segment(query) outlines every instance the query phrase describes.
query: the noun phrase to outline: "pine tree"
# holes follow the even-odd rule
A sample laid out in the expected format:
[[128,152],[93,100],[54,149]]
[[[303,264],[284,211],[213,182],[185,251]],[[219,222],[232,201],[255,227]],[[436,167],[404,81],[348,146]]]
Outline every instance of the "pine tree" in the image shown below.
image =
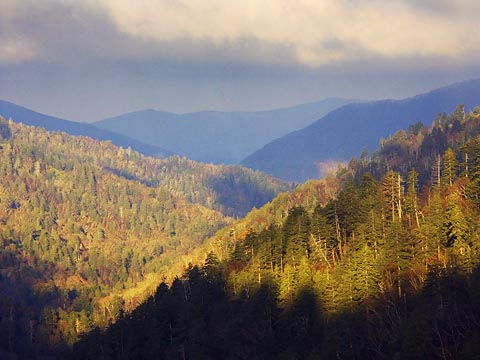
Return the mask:
[[291,209],[283,227],[285,254],[285,261],[290,264],[295,268],[299,263],[301,258],[308,255],[310,253],[309,244],[310,235],[309,231],[310,227],[310,218],[303,207],[295,207]]
[[405,272],[409,266],[413,256],[412,239],[409,233],[405,230],[400,222],[392,222],[388,227],[385,241],[384,250],[385,271],[391,274],[391,278],[393,279],[396,289],[390,289],[396,291],[398,298],[402,298],[403,278]]
[[452,246],[457,242],[464,245],[468,237],[469,237],[467,220],[464,214],[464,210],[460,204],[461,198],[458,191],[454,191],[447,197],[447,205],[445,213],[445,219],[443,225],[444,233],[445,237],[444,239],[444,243],[446,247]]
[[359,196],[358,191],[352,179],[349,179],[338,196],[336,203],[336,209],[341,229],[345,238],[346,238],[352,235],[365,216],[366,215],[361,206],[361,200]]
[[469,182],[467,186],[467,193],[470,200],[474,202],[478,206],[480,206],[480,140],[475,140],[471,142],[467,145],[468,153],[468,176]]
[[353,301],[358,305],[363,303],[379,295],[380,291],[379,282],[380,284],[381,275],[379,267],[375,258],[374,250],[366,244],[361,246],[358,250],[352,253],[347,266],[347,272],[352,282],[351,291],[350,295]]
[[458,164],[455,151],[451,148],[448,148],[444,154],[443,161],[443,183],[448,185],[451,186],[456,178],[457,171],[458,167]]
[[291,305],[294,299],[294,295],[295,291],[298,287],[298,281],[296,277],[296,272],[293,266],[289,264],[286,264],[282,275],[280,284],[279,289],[279,299],[284,306],[288,306]]
[[409,219],[410,224],[412,223],[411,218],[415,219],[415,222],[418,228],[420,225],[419,213],[418,196],[417,197],[418,189],[418,172],[413,167],[408,174],[407,185],[407,193],[405,201],[405,207],[406,213]]
[[311,227],[310,248],[312,253],[311,258],[316,262],[325,262],[329,267],[336,261],[332,256],[332,251],[336,244],[335,226],[333,224],[329,223],[327,217],[324,215],[322,207],[318,206],[312,215]]

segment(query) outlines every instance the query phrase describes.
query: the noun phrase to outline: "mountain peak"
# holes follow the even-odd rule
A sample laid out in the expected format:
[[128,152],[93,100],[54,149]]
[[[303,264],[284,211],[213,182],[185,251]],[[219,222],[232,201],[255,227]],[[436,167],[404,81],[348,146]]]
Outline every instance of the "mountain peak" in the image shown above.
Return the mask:
[[257,150],[270,141],[307,125],[334,109],[351,101],[344,99],[329,99],[316,102],[299,105],[293,107],[263,111],[239,111],[235,112],[213,111],[204,111],[181,114],[176,114],[154,110],[145,110],[126,114],[103,120],[95,123],[98,127],[127,135],[146,143],[170,149],[176,153],[198,161],[207,162],[232,164],[236,163],[249,154]]
[[318,170],[316,163],[331,160],[338,161],[348,161],[363,150],[372,151],[378,146],[378,139],[387,137],[400,129],[406,129],[409,125],[418,121],[429,125],[438,113],[445,113],[453,111],[458,104],[464,104],[466,109],[471,109],[480,104],[480,79],[475,79],[454,84],[412,97],[401,100],[382,100],[363,103],[348,104],[331,112],[307,127],[270,142],[262,148],[244,159],[241,163],[246,166],[269,173],[277,177],[292,181],[302,182],[310,178],[317,178],[323,175]]

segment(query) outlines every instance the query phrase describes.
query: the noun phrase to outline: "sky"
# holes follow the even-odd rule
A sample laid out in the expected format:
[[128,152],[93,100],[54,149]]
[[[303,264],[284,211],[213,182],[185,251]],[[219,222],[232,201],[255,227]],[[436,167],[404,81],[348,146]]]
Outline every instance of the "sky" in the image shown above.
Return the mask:
[[0,0],[0,98],[48,114],[76,121],[94,121],[128,112],[149,108],[180,113],[204,110],[230,111],[272,109],[334,97],[361,99],[405,98],[456,82],[480,77],[480,26],[478,20],[480,0],[161,0]]

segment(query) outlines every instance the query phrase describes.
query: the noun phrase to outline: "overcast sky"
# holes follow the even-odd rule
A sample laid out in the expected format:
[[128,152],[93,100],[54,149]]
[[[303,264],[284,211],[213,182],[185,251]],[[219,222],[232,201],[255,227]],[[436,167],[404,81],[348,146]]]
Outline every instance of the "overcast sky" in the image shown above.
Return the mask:
[[49,114],[77,121],[91,121],[131,111],[149,108],[175,112],[187,112],[201,110],[252,110],[282,107],[332,97],[342,97],[363,99],[402,98],[455,82],[480,77],[480,0],[172,0],[0,0],[0,98]]

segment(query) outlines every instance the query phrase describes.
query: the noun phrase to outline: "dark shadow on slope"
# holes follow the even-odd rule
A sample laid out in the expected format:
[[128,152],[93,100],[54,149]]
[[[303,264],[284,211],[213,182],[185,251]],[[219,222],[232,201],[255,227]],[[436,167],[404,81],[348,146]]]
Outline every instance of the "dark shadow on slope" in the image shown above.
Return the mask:
[[246,171],[234,167],[219,176],[210,176],[206,181],[206,186],[212,189],[217,196],[216,200],[219,210],[227,216],[236,217],[243,217],[254,208],[259,208],[271,200],[281,191],[286,191],[291,190],[293,186],[283,182],[283,184],[274,179],[267,177],[263,173]]
[[75,345],[73,354],[66,354],[65,358],[88,359],[114,359],[118,358],[149,359],[265,359],[276,353],[276,345],[274,325],[279,313],[275,300],[275,294],[267,287],[262,287],[251,296],[229,301],[224,290],[224,282],[214,280],[196,266],[190,268],[183,279],[176,279],[169,289],[164,283],[160,285],[155,294],[133,312],[121,319],[104,332],[98,330],[85,336],[80,342]]
[[106,166],[102,168],[102,169],[115,175],[123,178],[127,180],[131,180],[136,181],[148,187],[157,187],[160,185],[160,181],[156,179],[150,180],[145,180],[138,177],[130,172],[126,170],[118,169]]
[[324,313],[321,306],[321,299],[317,298],[312,289],[307,287],[300,290],[293,303],[282,311],[279,317],[276,329],[276,338],[279,349],[279,358],[286,359],[307,359],[314,355],[319,353],[321,344],[324,336],[324,328],[322,320]]
[[312,290],[307,288],[300,291],[290,306],[281,308],[278,304],[275,289],[265,284],[251,294],[228,300],[223,281],[211,281],[199,267],[191,267],[183,280],[176,279],[170,289],[163,283],[158,289],[156,294],[132,313],[124,317],[104,332],[97,330],[87,335],[75,345],[73,354],[66,354],[79,359],[338,359],[480,359],[480,270],[476,269],[472,274],[463,275],[454,270],[436,270],[431,272],[422,289],[416,294],[406,294],[400,298],[395,294],[384,294],[381,298],[369,299],[360,305],[336,314],[327,314],[322,310],[321,299],[316,298]]
[[[57,351],[66,347],[59,333],[54,326],[50,327],[46,322],[48,309],[52,309],[61,306],[63,295],[59,289],[43,280],[54,272],[54,265],[44,263],[32,256],[24,258],[19,251],[8,249],[16,244],[12,243],[3,247],[0,251],[0,333],[0,357],[7,359],[32,359],[53,354]],[[50,343],[55,343],[55,349],[51,348]],[[35,283],[36,289],[32,288]]]

